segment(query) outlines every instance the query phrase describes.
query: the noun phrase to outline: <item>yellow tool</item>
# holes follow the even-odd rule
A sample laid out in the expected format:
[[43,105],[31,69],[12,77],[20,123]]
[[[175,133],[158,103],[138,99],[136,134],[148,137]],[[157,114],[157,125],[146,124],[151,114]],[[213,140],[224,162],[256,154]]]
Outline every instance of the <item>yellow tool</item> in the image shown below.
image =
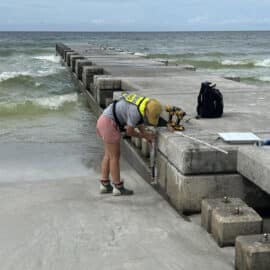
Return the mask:
[[[185,129],[183,125],[181,125],[181,121],[184,117],[187,114],[181,108],[173,106],[167,105],[165,107],[166,112],[170,113],[169,114],[169,119],[167,124],[170,126],[175,130],[180,131],[184,131]],[[177,118],[176,119],[176,120],[173,119]]]

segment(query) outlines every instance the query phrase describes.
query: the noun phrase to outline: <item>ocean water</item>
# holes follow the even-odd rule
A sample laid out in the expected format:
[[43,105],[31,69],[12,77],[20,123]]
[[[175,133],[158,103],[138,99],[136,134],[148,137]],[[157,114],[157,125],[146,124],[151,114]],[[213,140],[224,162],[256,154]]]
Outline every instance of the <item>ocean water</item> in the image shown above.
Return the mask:
[[192,64],[199,70],[223,76],[239,76],[243,82],[270,87],[270,32],[188,32],[134,33],[95,33],[7,32],[0,32],[0,177],[0,181],[44,179],[67,177],[73,175],[87,175],[92,167],[96,167],[97,161],[102,152],[102,148],[95,135],[95,119],[87,107],[85,103],[66,68],[61,63],[60,58],[55,55],[55,42],[62,42],[70,45],[91,43],[104,47],[109,47],[122,53],[133,53],[147,58],[166,59],[173,64]]

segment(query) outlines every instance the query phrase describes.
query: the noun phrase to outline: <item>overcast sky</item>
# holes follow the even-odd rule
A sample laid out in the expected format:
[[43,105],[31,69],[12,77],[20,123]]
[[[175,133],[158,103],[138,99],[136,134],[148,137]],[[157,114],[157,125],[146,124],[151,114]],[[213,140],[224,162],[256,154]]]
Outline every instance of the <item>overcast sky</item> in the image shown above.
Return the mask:
[[0,31],[19,30],[38,30],[61,31],[188,31],[193,30],[197,31],[204,30],[270,30],[270,0],[47,0],[43,1],[35,0],[0,0]]

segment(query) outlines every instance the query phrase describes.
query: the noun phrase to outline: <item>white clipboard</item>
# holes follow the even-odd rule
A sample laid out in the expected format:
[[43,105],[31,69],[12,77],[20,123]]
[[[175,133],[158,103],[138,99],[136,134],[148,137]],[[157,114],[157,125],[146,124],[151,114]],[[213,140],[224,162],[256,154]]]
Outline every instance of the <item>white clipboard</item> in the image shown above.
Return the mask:
[[219,137],[224,141],[228,143],[235,144],[252,144],[262,140],[261,139],[253,133],[249,132],[224,132],[222,133],[218,133]]

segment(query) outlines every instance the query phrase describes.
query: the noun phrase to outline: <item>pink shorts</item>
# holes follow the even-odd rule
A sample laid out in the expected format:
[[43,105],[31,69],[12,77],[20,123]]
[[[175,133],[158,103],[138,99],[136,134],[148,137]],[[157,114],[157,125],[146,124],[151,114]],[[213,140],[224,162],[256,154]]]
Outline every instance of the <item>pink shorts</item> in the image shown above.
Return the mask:
[[105,143],[115,144],[120,142],[121,136],[119,129],[115,121],[108,117],[109,116],[102,115],[98,118],[96,129],[97,127],[97,135],[101,137]]

